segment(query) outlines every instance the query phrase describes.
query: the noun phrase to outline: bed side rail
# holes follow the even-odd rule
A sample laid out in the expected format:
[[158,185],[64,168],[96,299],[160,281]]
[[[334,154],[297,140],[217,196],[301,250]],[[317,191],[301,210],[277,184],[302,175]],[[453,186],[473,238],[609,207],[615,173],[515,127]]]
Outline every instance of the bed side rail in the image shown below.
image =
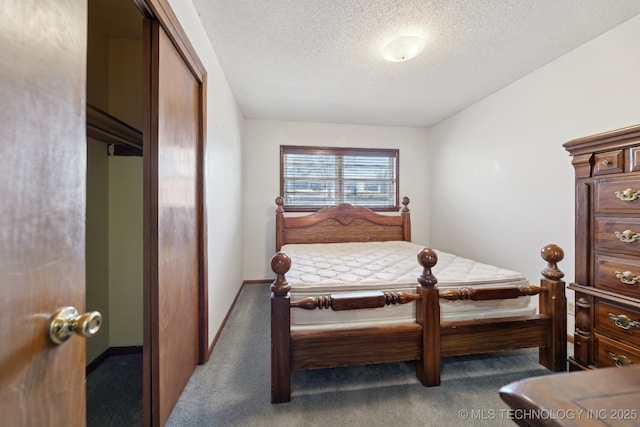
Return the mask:
[[[308,297],[295,301],[290,301],[290,307],[309,310],[320,309],[330,309],[337,311],[376,308],[381,308],[388,305],[405,304],[419,300],[420,296],[416,293],[383,291],[364,291],[360,292],[342,293]],[[439,298],[453,301],[458,300],[487,301],[492,300],[513,299],[524,296],[533,296],[548,292],[547,288],[530,285],[521,285],[517,286],[491,287],[478,288],[464,287],[439,291]]]
[[450,300],[464,300],[483,301],[490,300],[513,299],[523,296],[534,296],[546,291],[547,290],[538,286],[524,285],[512,286],[485,288],[479,288],[465,287],[454,289],[450,289],[439,292],[439,298]]
[[[540,294],[547,294],[552,299],[556,299],[558,293],[564,294],[564,286],[550,286],[549,282],[561,282],[564,273],[558,269],[557,263],[563,259],[564,254],[561,248],[555,245],[547,245],[542,249],[541,254],[544,260],[548,263],[546,268],[541,272],[544,277],[541,281],[541,286],[527,285],[495,287],[464,287],[439,291],[439,298],[450,300],[467,300],[480,301],[491,300],[512,299],[524,296],[532,296]],[[543,311],[548,312],[551,307],[545,306],[541,306],[541,312]],[[562,295],[559,299],[563,299]]]
[[309,297],[296,301],[289,302],[292,308],[301,308],[309,310],[320,309],[331,309],[335,311],[339,311],[383,307],[387,305],[405,304],[420,299],[419,295],[413,293],[401,292],[393,292],[387,291],[383,292],[375,291],[359,292],[338,294],[334,294],[323,296]]

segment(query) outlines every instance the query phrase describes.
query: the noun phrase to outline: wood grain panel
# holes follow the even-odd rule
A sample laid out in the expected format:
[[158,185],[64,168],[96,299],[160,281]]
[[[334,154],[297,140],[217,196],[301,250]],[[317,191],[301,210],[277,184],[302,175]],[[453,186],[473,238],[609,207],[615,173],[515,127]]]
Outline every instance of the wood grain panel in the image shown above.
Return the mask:
[[632,172],[636,172],[640,170],[640,147],[631,147],[629,150],[629,171]]
[[621,342],[618,342],[596,333],[595,335],[596,361],[596,366],[600,368],[607,367],[612,367],[616,366],[620,367],[630,365],[640,365],[640,351],[635,347],[629,346]]
[[[637,298],[640,296],[640,260],[636,259],[617,257],[613,257],[601,255],[595,255],[595,272],[594,285],[595,287],[615,292]],[[635,278],[639,278],[638,280],[632,280],[633,283],[624,283],[622,279],[617,276],[621,273],[628,273]]]
[[296,243],[306,243],[312,241],[315,243],[334,243],[357,242],[382,241],[399,241],[403,240],[402,227],[385,227],[383,233],[380,233],[380,226],[363,219],[355,219],[348,227],[331,218],[323,222],[318,223],[313,226],[286,229],[284,233],[284,241],[291,244]]
[[616,150],[602,153],[596,153],[594,157],[593,176],[620,173],[624,171],[624,150]]
[[597,216],[594,220],[594,250],[608,249],[633,255],[640,255],[640,218],[626,218]]
[[292,367],[291,362],[290,316],[290,297],[288,293],[278,298],[271,298],[271,373],[272,403],[281,403],[290,401],[291,388],[290,377]]
[[[585,180],[577,180],[575,190],[575,200],[576,204],[575,209],[575,280],[577,284],[586,285],[590,283],[591,273],[590,265],[592,264],[590,230],[591,232],[591,222],[589,214],[592,197],[592,184]],[[578,169],[575,174],[579,174]]]
[[638,426],[638,403],[640,396],[638,385],[640,381],[640,367],[622,369],[596,370],[555,375],[546,375],[514,382],[502,387],[499,391],[500,396],[510,407],[518,410],[519,416],[514,421],[517,425],[536,427],[544,426],[585,427]]
[[75,336],[59,347],[50,343],[47,338],[48,318],[60,306],[74,306],[82,312],[85,308],[85,234],[86,172],[85,95],[87,32],[87,3],[82,1],[62,0],[23,1],[9,0],[1,2],[0,15],[0,192],[2,196],[0,230],[0,395],[0,424],[8,426],[84,426],[86,422],[85,409],[85,340]]
[[198,362],[198,248],[196,196],[196,181],[199,114],[199,85],[164,31],[160,30],[160,43],[159,73],[158,148],[158,289],[159,354],[160,374],[159,390],[161,402],[161,419],[163,424],[168,417]]
[[640,310],[634,310],[619,304],[615,304],[601,299],[596,302],[595,325],[596,329],[612,337],[631,344],[640,347],[640,328],[633,328],[626,329],[616,325],[616,321],[611,319],[610,314],[614,316],[626,316],[630,322],[640,322]]
[[293,370],[301,370],[363,364],[381,363],[417,359],[421,353],[421,327],[417,324],[402,325],[376,328],[366,328],[324,331],[291,332],[292,360]]
[[524,316],[512,318],[479,320],[449,322],[441,322],[441,348],[442,356],[455,356],[532,347],[546,346],[549,327],[551,321],[550,317],[541,317]]
[[150,394],[152,425],[164,425],[199,360],[199,279],[198,158],[198,152],[201,141],[200,85],[166,33],[157,22],[147,22],[144,27],[150,30],[151,69],[149,130],[145,135],[145,176],[149,182],[145,185],[146,212],[150,212],[146,243],[149,247],[145,285],[149,306],[146,313],[149,319],[151,331],[146,336],[145,348],[150,348],[150,377],[145,383],[145,391]]
[[[634,197],[633,193],[640,192],[640,180],[636,177],[619,178],[599,179],[595,181],[594,211],[597,213],[640,213],[640,197]],[[615,194],[623,195],[626,192],[630,194],[629,200],[624,200]]]
[[282,245],[290,243],[335,243],[381,241],[411,241],[410,212],[408,208],[409,200],[406,196],[402,201],[404,206],[398,215],[387,215],[379,214],[367,208],[354,206],[344,203],[337,206],[325,207],[310,215],[288,217],[284,217],[283,200],[281,196],[275,200],[278,207],[276,211],[276,251],[280,250]]
[[541,287],[547,291],[540,294],[539,303],[539,312],[541,317],[550,316],[550,327],[547,333],[547,345],[539,348],[539,363],[551,370],[557,372],[567,370],[567,302],[564,283],[556,280],[550,280],[548,275],[540,280]]

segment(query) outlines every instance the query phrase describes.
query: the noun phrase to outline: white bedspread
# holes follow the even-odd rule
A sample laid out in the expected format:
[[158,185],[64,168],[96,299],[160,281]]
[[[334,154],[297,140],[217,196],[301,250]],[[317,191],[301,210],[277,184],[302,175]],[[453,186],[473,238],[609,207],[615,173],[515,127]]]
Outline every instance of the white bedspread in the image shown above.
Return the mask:
[[[418,277],[423,271],[417,260],[417,253],[424,247],[410,242],[393,241],[385,242],[319,244],[298,244],[284,245],[281,250],[292,258],[292,266],[286,277],[291,287],[291,296],[293,301],[312,296],[359,291],[381,290],[415,292]],[[524,285],[529,283],[522,274],[495,266],[478,262],[441,251],[435,250],[438,256],[438,263],[432,270],[438,281],[438,288],[442,290],[467,286],[484,287]],[[344,311],[291,309],[292,327],[298,329],[312,329],[316,328],[364,326],[415,321],[415,303],[393,305],[378,309],[368,309]],[[456,301],[440,300],[442,320],[476,319],[533,314],[536,309],[529,296],[515,299],[488,301]]]

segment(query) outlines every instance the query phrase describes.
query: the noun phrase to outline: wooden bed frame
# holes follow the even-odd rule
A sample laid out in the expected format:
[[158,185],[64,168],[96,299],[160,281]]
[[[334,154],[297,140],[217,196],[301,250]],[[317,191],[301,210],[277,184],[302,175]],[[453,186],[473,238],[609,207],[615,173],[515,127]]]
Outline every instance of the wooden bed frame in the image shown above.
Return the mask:
[[[291,243],[330,243],[374,241],[411,240],[409,198],[402,199],[403,207],[399,215],[382,215],[365,208],[345,204],[324,208],[305,216],[285,217],[282,196],[276,199],[276,253],[271,260],[271,268],[277,276],[271,287],[271,376],[272,404],[291,401],[291,371],[342,366],[416,360],[416,377],[425,386],[440,385],[441,357],[483,353],[539,346],[539,363],[553,371],[566,371],[567,349],[565,284],[561,279],[564,275],[556,266],[565,256],[557,245],[547,245],[542,250],[542,258],[548,263],[539,286],[528,286],[448,290],[438,291],[436,278],[431,271],[438,261],[436,252],[425,247],[417,255],[417,261],[424,268],[417,280],[417,293],[393,292],[367,292],[316,296],[290,302],[290,287],[285,276],[291,266],[291,260],[281,249],[283,245]],[[368,308],[382,308],[386,305],[416,303],[416,322],[390,326],[365,327],[334,330],[291,331],[290,309],[331,309],[335,311]],[[514,298],[526,295],[539,295],[539,314],[534,315],[488,319],[441,322],[439,299],[460,300],[485,300]]]

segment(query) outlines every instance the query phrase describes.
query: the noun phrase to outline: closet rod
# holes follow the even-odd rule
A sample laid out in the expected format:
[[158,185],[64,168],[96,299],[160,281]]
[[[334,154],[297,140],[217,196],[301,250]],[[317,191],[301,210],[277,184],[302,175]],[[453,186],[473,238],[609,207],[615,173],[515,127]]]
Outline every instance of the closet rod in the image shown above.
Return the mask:
[[[87,123],[87,135],[93,138],[106,143],[111,144],[116,143],[120,143],[140,149],[142,149],[142,145],[139,144],[126,139],[100,128]],[[95,134],[99,133],[100,135]]]
[[87,136],[97,139],[106,143],[123,143],[141,149],[143,145],[143,133],[136,129],[102,110],[90,104],[87,104],[86,113]]

